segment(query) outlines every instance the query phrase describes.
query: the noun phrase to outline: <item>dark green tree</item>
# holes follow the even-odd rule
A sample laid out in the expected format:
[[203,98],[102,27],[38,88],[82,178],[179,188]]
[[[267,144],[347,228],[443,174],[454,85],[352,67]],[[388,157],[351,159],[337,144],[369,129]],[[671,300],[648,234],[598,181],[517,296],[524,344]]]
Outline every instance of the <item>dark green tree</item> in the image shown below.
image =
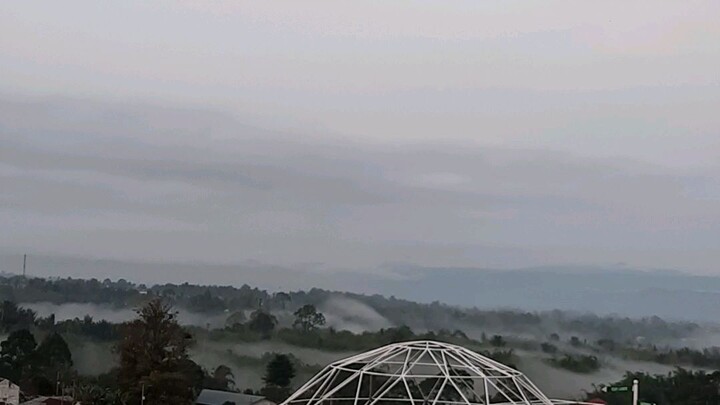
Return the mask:
[[492,346],[499,347],[503,347],[506,345],[506,341],[504,339],[501,335],[493,335],[491,339],[490,338],[490,343]]
[[270,314],[262,310],[256,310],[251,314],[251,318],[248,323],[248,327],[252,330],[261,334],[264,339],[268,339],[271,335],[277,324],[277,318]]
[[288,294],[284,292],[278,292],[274,294],[274,296],[275,300],[280,302],[281,306],[283,310],[286,308],[286,304],[292,300],[289,294]]
[[16,303],[6,300],[0,304],[0,328],[5,332],[21,329],[26,329],[34,325],[36,314],[35,312],[29,309],[18,307]]
[[118,372],[118,382],[121,389],[127,393],[130,403],[139,403],[142,385],[145,387],[146,403],[159,404],[191,404],[195,396],[196,387],[202,384],[202,370],[189,359],[187,351],[193,342],[192,336],[178,324],[175,313],[170,306],[159,299],[154,299],[138,310],[138,318],[126,324],[123,329],[123,338],[116,348],[120,355],[120,366]]
[[545,353],[553,354],[557,352],[557,346],[554,345],[550,343],[544,342],[545,343],[541,343],[541,350]]
[[326,324],[326,319],[322,313],[318,312],[315,306],[311,304],[306,304],[300,308],[294,313],[295,319],[293,326],[307,332],[322,326]]
[[294,364],[292,362],[289,356],[282,354],[276,354],[267,365],[265,374],[263,380],[267,386],[271,386],[285,388],[289,387],[292,379],[294,378],[296,373]]
[[71,352],[66,342],[59,333],[53,332],[46,337],[37,348],[35,356],[37,365],[43,370],[47,376],[52,376],[59,372],[65,372],[69,370],[73,364]]
[[0,377],[6,378],[16,382],[21,380],[24,376],[28,374],[37,344],[33,335],[26,329],[22,329],[11,333],[6,340],[0,343]]
[[279,403],[287,398],[290,393],[290,384],[296,373],[294,365],[289,356],[282,354],[276,354],[266,366],[266,372],[263,378],[265,385],[260,393],[272,401]]
[[29,381],[23,381],[24,388],[28,391],[45,395],[54,393],[57,382],[68,383],[72,377],[74,373],[72,369],[73,362],[71,353],[67,344],[60,334],[53,332],[46,336],[37,348],[33,354],[32,371],[29,376]]
[[224,365],[220,365],[209,375],[205,379],[204,388],[229,391],[235,389],[234,375],[229,367]]
[[225,326],[230,328],[234,328],[239,326],[241,325],[247,320],[244,312],[242,311],[236,311],[227,318],[225,322]]
[[405,325],[402,325],[396,328],[390,328],[385,331],[388,335],[389,339],[388,343],[394,343],[406,341],[413,339],[415,336],[415,334],[409,326]]

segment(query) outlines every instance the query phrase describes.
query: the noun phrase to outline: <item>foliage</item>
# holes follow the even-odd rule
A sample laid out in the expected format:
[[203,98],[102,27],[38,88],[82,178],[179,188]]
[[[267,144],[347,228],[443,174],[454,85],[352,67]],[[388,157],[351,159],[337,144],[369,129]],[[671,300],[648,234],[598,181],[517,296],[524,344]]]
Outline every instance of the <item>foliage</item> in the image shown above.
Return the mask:
[[35,354],[36,359],[35,364],[47,378],[51,378],[59,373],[64,374],[70,370],[73,364],[71,352],[65,340],[57,332],[53,332],[46,337],[37,348]]
[[20,308],[13,302],[5,300],[0,305],[0,328],[5,333],[20,329],[26,329],[34,324],[36,317],[36,313],[30,309]]
[[[720,371],[711,372],[699,371],[691,371],[680,368],[665,375],[651,375],[644,373],[627,373],[623,379],[612,384],[614,386],[632,386],[632,381],[636,379],[640,382],[639,401],[654,403],[658,405],[704,405],[720,403]],[[628,392],[602,392],[599,385],[594,392],[588,393],[587,398],[600,398],[612,404],[629,403]]]
[[278,292],[274,294],[273,298],[280,303],[282,309],[284,310],[286,307],[287,303],[291,302],[292,301],[292,297],[288,294],[284,292]]
[[265,384],[260,393],[271,401],[279,403],[285,400],[291,394],[290,384],[296,373],[295,365],[290,355],[282,354],[274,354],[271,360],[267,363],[266,370],[263,380]]
[[276,354],[272,360],[267,365],[265,374],[263,380],[267,386],[272,387],[288,388],[296,373],[295,367],[289,356],[284,354]]
[[52,330],[62,333],[80,335],[85,336],[97,341],[116,341],[120,339],[121,335],[121,326],[118,324],[114,324],[105,320],[95,321],[91,316],[87,315],[82,319],[76,318],[59,322],[53,325],[38,325],[41,329]]
[[608,351],[614,351],[616,346],[616,343],[611,339],[599,339],[596,343],[598,347]]
[[37,344],[33,335],[26,329],[22,329],[11,333],[6,340],[0,344],[0,376],[15,381],[19,381],[26,376],[32,362]]
[[490,340],[490,344],[495,347],[503,347],[506,345],[506,341],[504,339],[501,335],[494,335]]
[[72,356],[64,339],[57,333],[48,334],[38,347],[33,334],[27,328],[11,333],[6,340],[1,343],[0,358],[0,377],[7,378],[18,383],[24,392],[28,394],[50,394],[54,392],[54,385],[51,381],[58,381],[67,382],[74,373],[72,369]]
[[290,383],[295,376],[295,366],[290,356],[283,354],[275,354],[272,359],[268,362],[265,368],[265,376],[262,377],[265,384],[260,393],[271,401],[279,403],[285,400],[290,394]]
[[213,313],[222,312],[226,307],[224,300],[218,296],[214,296],[208,288],[201,294],[195,295],[188,298],[185,307],[189,310],[202,313]]
[[187,351],[193,342],[192,338],[178,323],[170,305],[163,303],[159,298],[149,302],[138,311],[138,318],[123,326],[123,337],[117,347],[120,357],[120,366],[118,374],[120,386],[131,402],[138,403],[141,395],[141,387],[145,386],[145,393],[148,403],[175,404],[191,403],[195,395],[195,388],[203,383],[203,371],[189,359]]
[[553,354],[557,352],[558,350],[557,346],[554,345],[546,342],[541,344],[541,350],[545,353]]
[[660,350],[654,346],[648,347],[631,347],[615,348],[615,352],[622,355],[627,358],[643,361],[653,362],[670,365],[682,365],[706,368],[720,369],[720,348],[716,347],[707,348],[699,350],[687,348],[671,349],[666,349]]
[[578,337],[576,336],[571,336],[570,340],[569,341],[570,345],[574,347],[578,347],[582,345],[582,343]]
[[113,405],[124,405],[128,404],[128,399],[127,394],[123,393],[121,390],[109,388],[94,384],[79,384],[75,390],[75,400],[82,404]]
[[322,326],[326,324],[326,319],[322,313],[318,312],[314,305],[310,304],[306,304],[300,308],[294,313],[295,319],[293,326],[307,332]]
[[203,388],[215,389],[218,390],[231,391],[235,389],[235,383],[234,376],[231,369],[228,366],[220,365],[210,375],[206,375],[204,379]]
[[[294,310],[308,304],[319,306],[335,296],[359,302],[371,308],[394,324],[400,325],[405,324],[424,329],[455,329],[457,325],[482,326],[485,330],[536,333],[540,331],[555,336],[559,330],[577,336],[587,336],[593,339],[611,339],[617,342],[628,342],[640,337],[648,337],[660,341],[683,338],[695,334],[701,326],[690,322],[668,322],[656,317],[635,319],[607,316],[569,314],[561,311],[533,312],[501,310],[461,309],[436,302],[424,304],[376,295],[371,296],[358,294],[333,292],[317,289],[306,291],[272,293],[245,285],[238,288],[227,286],[202,286],[185,283],[156,285],[148,288],[130,283],[125,280],[96,280],[23,278],[19,276],[0,277],[0,297],[7,299],[20,299],[24,302],[45,302],[58,303],[75,302],[104,304],[112,307],[129,308],[138,306],[154,298],[161,297],[174,306],[204,313],[214,313],[225,311],[256,310],[259,302],[263,302],[263,309],[270,312],[292,306]],[[18,329],[32,325],[25,316],[23,324],[11,327]],[[545,329],[550,325],[558,330]]]
[[512,368],[518,369],[515,363],[517,359],[512,349],[507,350],[500,350],[486,351],[482,351],[481,354],[496,361],[504,364]]
[[236,327],[236,325],[242,325],[247,320],[244,312],[242,311],[237,311],[233,313],[226,319],[225,324],[228,327]]
[[[0,277],[0,296],[26,301],[73,302],[91,302],[123,308],[149,302],[162,297],[164,302],[204,313],[228,312],[229,316],[226,329],[204,331],[198,328],[196,333],[206,334],[211,339],[252,342],[264,339],[271,339],[295,346],[337,351],[361,351],[390,343],[416,339],[440,340],[463,345],[507,364],[517,362],[512,350],[539,350],[558,357],[548,361],[555,366],[582,373],[591,372],[601,365],[593,356],[562,356],[567,346],[560,341],[581,347],[586,352],[612,352],[613,356],[675,365],[679,364],[705,368],[720,368],[720,348],[701,349],[656,347],[659,341],[687,336],[697,330],[697,325],[684,322],[666,322],[657,317],[634,319],[588,315],[572,315],[558,311],[536,313],[504,310],[461,309],[438,303],[420,304],[393,298],[329,292],[318,289],[307,291],[272,294],[252,287],[203,286],[167,284],[144,288],[125,281],[58,279],[19,279],[12,277]],[[55,323],[54,315],[39,319],[34,312],[5,301],[0,308],[0,328],[10,332],[28,328],[39,336],[66,335],[84,337],[103,342],[125,341],[128,326],[93,320],[90,316]],[[323,327],[321,321],[313,322],[317,306],[338,295],[365,304],[397,326],[370,332],[355,333]],[[46,377],[56,367],[73,372],[60,355],[51,367],[43,364],[33,356],[40,348],[33,348],[32,355],[13,366],[5,361],[0,362],[0,371],[6,375],[16,369],[21,369],[25,386],[32,390],[54,390],[54,376]],[[215,369],[208,376],[188,359],[184,359],[175,370],[187,382],[186,387],[198,387],[202,385],[232,386],[229,379],[216,378]],[[294,328],[279,328],[273,311],[287,308],[299,316]],[[517,338],[509,339],[492,333],[502,330],[508,333],[530,331],[536,336],[548,336],[546,343]],[[479,326],[492,337],[476,341],[457,329],[457,325],[466,325],[474,330]],[[434,328],[435,332],[415,333],[409,325],[423,329]],[[167,385],[181,386],[173,378],[168,377]],[[253,358],[262,367],[270,360]],[[251,309],[255,309],[248,322],[244,316]],[[148,385],[151,377],[148,373],[144,380]],[[104,381],[100,386],[110,389]],[[155,374],[154,379],[164,381]]]
[[578,373],[592,373],[600,369],[600,363],[597,357],[589,355],[566,355],[561,358],[548,359],[548,363],[554,366]]
[[278,322],[276,317],[262,310],[256,310],[251,314],[251,318],[247,326],[252,330],[261,334],[264,339],[270,338],[271,334]]

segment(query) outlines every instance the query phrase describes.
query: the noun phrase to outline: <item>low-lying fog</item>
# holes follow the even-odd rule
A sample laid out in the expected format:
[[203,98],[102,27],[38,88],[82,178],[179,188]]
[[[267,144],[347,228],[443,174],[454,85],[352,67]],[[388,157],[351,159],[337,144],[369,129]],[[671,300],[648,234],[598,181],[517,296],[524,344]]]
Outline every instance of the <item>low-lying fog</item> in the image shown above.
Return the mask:
[[[354,354],[350,352],[333,352],[292,346],[284,343],[274,342],[239,343],[207,341],[201,337],[191,351],[192,358],[206,369],[211,370],[222,364],[229,366],[233,370],[237,388],[258,388],[262,386],[263,367],[260,358],[266,353],[291,353],[304,363],[317,369],[333,361]],[[602,358],[603,367],[599,371],[589,374],[578,374],[552,367],[545,363],[541,353],[516,350],[519,360],[517,364],[539,387],[553,397],[578,397],[586,390],[591,390],[593,384],[613,382],[621,378],[626,371],[644,371],[652,373],[668,373],[673,367],[650,363],[630,361],[606,356]],[[367,304],[344,298],[332,298],[318,307],[326,316],[327,326],[359,332],[395,326]],[[45,302],[21,304],[32,309],[40,316],[55,315],[57,321],[91,316],[95,320],[106,320],[112,322],[121,322],[133,319],[136,315],[132,309],[120,309],[94,304],[67,303],[58,305]],[[95,375],[109,370],[117,363],[111,344],[93,342],[70,337],[69,342],[77,370],[83,374]],[[203,327],[222,327],[229,313],[213,315],[200,314],[178,308],[178,318],[182,324]],[[274,313],[284,327],[290,325],[293,318],[291,310]],[[306,369],[299,372],[294,385],[298,386],[313,374]],[[481,330],[469,326],[464,330],[477,339]],[[709,343],[717,340],[703,335],[696,342]]]
[[[355,333],[366,331],[373,331],[394,326],[390,322],[371,307],[359,301],[341,297],[333,297],[321,304],[318,309],[326,316],[326,326],[341,330],[348,330]],[[135,310],[128,308],[115,308],[110,306],[91,303],[70,303],[56,304],[48,302],[35,302],[33,303],[22,303],[21,306],[34,310],[39,316],[44,317],[54,314],[56,321],[61,321],[90,316],[96,321],[104,320],[115,323],[120,323],[136,318]],[[181,324],[201,327],[220,328],[224,326],[229,313],[221,313],[212,315],[196,313],[182,308],[175,308],[178,313],[178,319]],[[272,311],[282,326],[291,326],[294,317],[291,311]]]

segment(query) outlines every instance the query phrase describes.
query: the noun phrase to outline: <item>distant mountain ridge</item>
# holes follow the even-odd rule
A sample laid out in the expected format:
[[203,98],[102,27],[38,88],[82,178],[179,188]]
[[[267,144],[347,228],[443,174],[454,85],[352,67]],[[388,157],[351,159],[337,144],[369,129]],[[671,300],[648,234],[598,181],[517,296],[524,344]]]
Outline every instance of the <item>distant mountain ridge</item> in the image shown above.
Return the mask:
[[720,322],[720,277],[700,276],[669,272],[651,272],[615,269],[588,268],[573,273],[569,268],[538,268],[515,270],[447,269],[417,267],[412,269],[406,268],[402,272],[413,276],[401,282],[389,281],[385,288],[404,298],[427,302],[425,291],[433,291],[440,301],[450,304],[465,306],[512,308],[528,310],[551,310],[555,309],[639,317],[656,315],[668,319]]
[[[292,268],[250,262],[238,265],[212,265],[200,263],[138,263],[119,261],[43,256],[31,256],[28,263],[29,274],[44,277],[110,278],[114,279],[125,278],[136,283],[161,284],[166,282],[208,285],[254,285],[271,291],[306,290],[313,288],[367,294],[381,294],[423,303],[437,301],[452,305],[487,309],[506,308],[534,311],[559,310],[638,317],[657,316],[670,320],[683,320],[709,322],[720,322],[720,277],[699,276],[670,271],[640,271],[615,267],[565,266],[532,268],[512,270],[494,270],[470,268],[435,268],[407,265],[395,265],[370,272],[318,270],[312,267]],[[17,274],[21,268],[22,257],[18,255],[0,255],[0,271]]]

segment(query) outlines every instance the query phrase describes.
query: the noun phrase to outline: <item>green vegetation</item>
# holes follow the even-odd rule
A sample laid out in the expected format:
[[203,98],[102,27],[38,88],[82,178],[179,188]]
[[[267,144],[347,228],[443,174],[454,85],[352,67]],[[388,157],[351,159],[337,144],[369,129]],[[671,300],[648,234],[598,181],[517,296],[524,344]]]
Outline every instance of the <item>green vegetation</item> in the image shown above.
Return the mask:
[[[633,333],[657,333],[659,337],[684,336],[694,330],[693,324],[669,323],[653,318],[642,320],[566,315],[558,312],[532,313],[455,308],[436,303],[426,305],[381,297],[334,293],[318,290],[272,294],[248,287],[206,287],[186,285],[136,286],[125,281],[17,279],[0,277],[0,296],[7,299],[0,306],[0,328],[8,335],[0,346],[0,375],[18,383],[27,395],[52,394],[64,387],[74,387],[76,396],[88,403],[105,404],[136,403],[144,386],[148,401],[189,403],[202,387],[260,393],[280,401],[290,393],[292,379],[297,374],[305,376],[318,371],[321,364],[305,364],[290,353],[266,353],[261,356],[242,355],[229,349],[225,355],[229,364],[265,369],[264,386],[258,392],[246,387],[236,387],[234,371],[226,365],[213,364],[211,370],[204,370],[190,358],[188,351],[198,340],[215,344],[257,343],[262,345],[280,343],[286,346],[340,352],[357,352],[396,342],[411,340],[436,340],[462,345],[512,367],[522,364],[516,353],[535,351],[551,366],[585,374],[596,372],[602,365],[598,358],[605,355],[664,364],[720,369],[720,349],[667,348],[653,344],[651,339],[639,339]],[[139,307],[137,319],[119,324],[86,316],[57,322],[54,315],[40,317],[33,311],[11,301],[21,296],[24,301],[89,302],[122,308]],[[359,333],[327,327],[325,315],[319,310],[325,301],[338,295],[349,296],[398,325]],[[79,375],[73,367],[73,358],[65,339],[71,343],[93,341],[104,347],[114,346],[120,362],[110,372],[93,377]],[[178,325],[174,306],[226,319],[225,326],[215,329]],[[681,377],[690,384],[709,384],[707,375],[684,371],[663,377],[669,383]],[[476,340],[455,326],[468,325],[480,339]],[[421,325],[454,325],[428,330]],[[500,334],[480,332],[478,328],[488,331],[519,331]],[[549,332],[546,325],[554,325],[557,331]],[[422,326],[410,328],[405,321]],[[689,326],[690,332],[681,331],[682,326]],[[674,398],[667,391],[663,398]],[[618,331],[623,326],[632,332]],[[534,334],[523,333],[534,328]]]
[[[593,340],[600,339],[611,339],[617,342],[634,342],[637,337],[651,338],[660,341],[675,340],[691,336],[699,331],[700,326],[690,322],[668,322],[656,317],[636,319],[590,315],[572,315],[559,311],[536,313],[507,310],[483,310],[475,308],[463,309],[439,303],[424,304],[380,296],[333,292],[317,289],[306,291],[272,293],[245,285],[238,288],[227,286],[202,286],[185,284],[166,284],[150,286],[136,285],[125,280],[98,280],[25,278],[18,276],[0,277],[0,299],[21,303],[46,302],[57,304],[68,303],[87,303],[100,304],[115,308],[135,308],[154,298],[161,298],[176,308],[204,314],[234,313],[262,309],[269,313],[285,310],[296,311],[307,304],[319,308],[332,297],[340,297],[352,300],[368,306],[395,325],[408,325],[414,328],[431,330],[479,327],[485,330],[507,334],[532,334],[538,336],[553,336],[560,340],[560,335],[589,337]],[[14,322],[28,324],[28,318],[20,314],[13,314]]]
[[269,339],[278,322],[276,317],[263,310],[258,310],[253,312],[251,316],[250,321],[248,324],[248,328],[252,331],[259,333],[262,338],[265,339]]
[[652,362],[669,365],[681,365],[705,368],[720,369],[720,348],[714,347],[697,350],[688,348],[672,349],[660,349],[655,346],[647,346],[643,347],[623,347],[614,351],[626,358],[635,360]]
[[0,306],[0,329],[6,333],[11,331],[30,327],[34,324],[36,316],[34,312],[28,309],[19,308],[13,301],[4,300]]
[[64,339],[57,333],[48,334],[38,346],[34,336],[28,329],[21,329],[11,333],[6,340],[2,342],[0,352],[0,376],[10,379],[19,383],[27,393],[43,395],[53,394],[56,388],[56,383],[66,382],[73,377],[71,370],[72,364],[72,356]]
[[552,354],[557,353],[558,350],[557,346],[554,345],[550,343],[542,343],[541,346],[541,350],[545,353]]
[[597,357],[588,355],[566,355],[560,358],[553,358],[548,360],[548,363],[554,366],[578,373],[591,373],[600,369],[600,363]]
[[265,396],[269,399],[278,402],[282,401],[290,395],[290,384],[296,373],[294,365],[289,356],[282,354],[276,354],[267,365],[265,374],[263,378],[265,385],[261,392]]
[[205,376],[203,387],[211,389],[230,391],[235,390],[235,377],[231,369],[225,365],[220,365],[210,374]]
[[117,348],[120,355],[120,364],[117,372],[119,388],[124,392],[131,403],[139,403],[142,389],[149,403],[191,404],[198,389],[202,387],[204,375],[200,367],[190,360],[187,351],[193,342],[192,336],[183,329],[177,322],[170,306],[158,299],[151,301],[138,311],[138,319],[123,325],[123,337]]
[[[720,403],[720,370],[710,373],[703,371],[690,371],[680,368],[666,375],[652,375],[644,373],[627,373],[623,379],[609,385],[631,387],[633,380],[638,379],[640,388],[639,393],[639,402],[647,402],[659,405],[707,405]],[[611,404],[623,404],[630,403],[629,392],[602,392],[602,386],[598,386],[594,392],[588,393],[587,399],[598,398],[605,400]]]
[[490,344],[495,347],[503,347],[507,344],[501,335],[494,335],[490,340]]
[[295,319],[293,326],[299,328],[304,331],[309,331],[325,325],[326,321],[324,315],[318,312],[315,306],[311,304],[306,304],[301,307],[294,313]]

